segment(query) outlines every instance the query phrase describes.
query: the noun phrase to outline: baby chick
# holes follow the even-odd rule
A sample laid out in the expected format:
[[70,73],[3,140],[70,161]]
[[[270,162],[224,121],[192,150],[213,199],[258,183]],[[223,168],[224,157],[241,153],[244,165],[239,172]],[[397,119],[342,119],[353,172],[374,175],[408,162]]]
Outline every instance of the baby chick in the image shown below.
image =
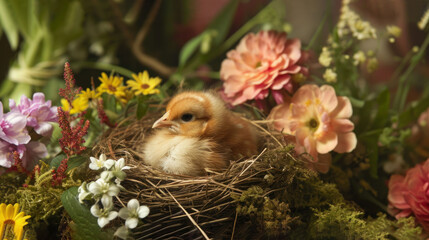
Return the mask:
[[158,129],[154,134],[148,137],[143,148],[143,156],[145,163],[169,173],[185,175],[200,175],[204,174],[206,168],[215,169],[221,169],[226,167],[229,163],[230,159],[241,155],[250,156],[257,153],[258,134],[255,128],[248,122],[227,109],[224,103],[218,96],[213,93],[207,92],[184,92],[173,97],[166,107],[166,113],[151,126]]

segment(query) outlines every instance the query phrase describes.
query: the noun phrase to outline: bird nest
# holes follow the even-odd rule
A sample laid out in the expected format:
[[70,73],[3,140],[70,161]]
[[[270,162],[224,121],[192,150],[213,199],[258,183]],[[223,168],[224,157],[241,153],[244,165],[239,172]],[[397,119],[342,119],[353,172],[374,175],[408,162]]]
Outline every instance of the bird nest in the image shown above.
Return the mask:
[[[126,189],[119,197],[125,203],[133,198],[137,198],[141,204],[147,205],[150,209],[150,214],[134,231],[136,239],[219,239],[235,237],[240,238],[247,238],[250,233],[249,224],[243,224],[247,219],[239,217],[236,211],[237,204],[242,193],[251,187],[262,183],[271,170],[280,171],[283,169],[275,169],[266,158],[271,158],[276,148],[282,144],[265,130],[265,147],[258,156],[247,159],[234,159],[225,171],[219,172],[209,171],[206,176],[194,177],[169,174],[145,165],[142,160],[140,149],[145,138],[149,133],[156,116],[150,116],[139,120],[128,119],[118,126],[107,132],[93,149],[93,153],[96,157],[101,153],[105,153],[108,157],[125,158],[127,165],[132,167],[127,173],[127,178],[122,184]],[[295,160],[288,151],[287,155]]]

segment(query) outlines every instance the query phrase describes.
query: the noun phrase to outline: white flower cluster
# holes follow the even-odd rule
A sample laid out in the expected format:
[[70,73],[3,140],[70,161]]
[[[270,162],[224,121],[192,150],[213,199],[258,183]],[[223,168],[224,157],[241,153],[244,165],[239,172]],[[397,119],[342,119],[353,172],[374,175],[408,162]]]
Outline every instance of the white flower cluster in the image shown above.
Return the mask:
[[343,0],[342,5],[340,12],[341,12],[337,26],[338,34],[340,37],[348,34],[351,32],[354,37],[359,40],[369,39],[372,38],[376,38],[376,32],[369,22],[362,20],[358,14],[351,10],[349,6],[352,0]]
[[96,201],[90,210],[93,215],[98,218],[98,225],[102,228],[118,216],[125,220],[125,226],[120,227],[115,233],[115,235],[125,240],[128,234],[128,229],[134,229],[138,224],[139,218],[145,218],[149,213],[149,209],[146,205],[141,207],[137,199],[132,199],[128,202],[127,207],[120,208],[119,212],[113,210],[113,197],[117,197],[120,191],[123,187],[119,184],[127,177],[124,171],[131,168],[125,165],[125,160],[121,158],[117,160],[107,159],[106,158],[105,154],[101,154],[99,159],[90,156],[91,163],[89,164],[89,168],[96,171],[101,169],[103,170],[97,180],[89,183],[84,182],[78,189],[78,196],[80,204],[85,200],[94,200]]

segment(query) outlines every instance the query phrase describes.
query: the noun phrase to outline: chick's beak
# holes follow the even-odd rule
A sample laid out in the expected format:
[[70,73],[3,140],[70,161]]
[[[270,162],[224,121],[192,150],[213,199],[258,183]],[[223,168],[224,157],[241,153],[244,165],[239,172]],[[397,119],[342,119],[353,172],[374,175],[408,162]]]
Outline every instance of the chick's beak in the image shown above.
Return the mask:
[[167,111],[162,117],[155,121],[155,122],[152,127],[153,128],[172,127],[170,126],[174,125],[174,122],[168,120],[169,114],[170,116],[170,111]]

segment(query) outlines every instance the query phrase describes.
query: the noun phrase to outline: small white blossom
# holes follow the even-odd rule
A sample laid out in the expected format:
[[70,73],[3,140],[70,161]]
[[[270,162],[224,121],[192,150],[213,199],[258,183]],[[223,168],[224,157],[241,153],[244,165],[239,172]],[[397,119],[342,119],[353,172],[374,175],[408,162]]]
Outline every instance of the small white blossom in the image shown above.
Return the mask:
[[319,57],[319,62],[322,66],[327,67],[331,64],[332,61],[331,52],[327,47],[323,47],[322,50],[322,52]]
[[88,191],[87,184],[86,182],[83,182],[81,186],[78,189],[78,191],[79,195],[78,193],[79,202],[82,203],[84,202],[82,201],[89,198],[87,197],[93,196],[93,194],[92,193]]
[[337,80],[337,75],[332,69],[328,68],[327,70],[326,68],[324,75],[323,73],[323,78],[324,78],[326,82],[331,83],[335,83]]
[[102,195],[102,201],[103,199],[107,201],[109,197],[111,202],[111,197],[116,196],[118,195],[120,190],[118,186],[116,184],[109,182],[105,181],[102,177],[96,181],[89,184],[88,188],[90,192],[97,196]]
[[121,181],[123,181],[124,180],[126,176],[125,172],[123,172],[123,170],[127,170],[131,168],[129,166],[125,166],[125,162],[124,158],[121,158],[116,161],[112,160],[112,166],[109,171],[105,171],[101,173],[100,177],[106,180],[106,181],[110,181],[113,177],[115,177]]
[[116,236],[122,239],[126,239],[128,237],[129,233],[129,231],[127,227],[126,226],[122,226],[120,227],[115,231],[114,236]]
[[354,65],[358,65],[365,62],[366,58],[365,53],[363,51],[359,51],[357,52],[353,55],[354,63],[353,61]]
[[137,199],[133,199],[128,202],[126,209],[125,207],[119,210],[119,217],[127,221],[125,223],[126,227],[127,227],[131,229],[135,228],[138,224],[138,218],[145,218],[149,213],[149,208],[146,206],[140,206],[138,201]]
[[111,161],[115,161],[110,159],[108,160],[106,160],[106,156],[105,154],[101,154],[99,158],[99,159],[92,157],[90,157],[91,164],[90,162],[89,167],[89,168],[93,170],[98,170],[104,167],[107,168],[109,168],[112,166],[108,167]]
[[103,207],[101,210],[98,204],[99,203],[94,204],[89,211],[93,214],[92,215],[98,218],[97,222],[101,229],[102,228],[106,225],[112,220],[116,218],[118,216],[118,212],[110,210],[114,207],[112,201],[106,201],[102,199],[103,200],[101,200]]

